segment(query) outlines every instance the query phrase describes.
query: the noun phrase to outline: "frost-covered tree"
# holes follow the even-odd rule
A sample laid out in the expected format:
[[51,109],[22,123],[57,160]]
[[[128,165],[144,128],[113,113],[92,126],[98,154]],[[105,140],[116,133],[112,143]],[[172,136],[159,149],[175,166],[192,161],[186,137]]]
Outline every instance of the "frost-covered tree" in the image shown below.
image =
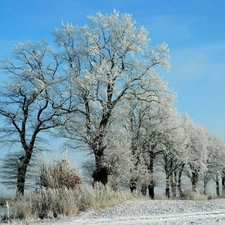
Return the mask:
[[23,152],[17,160],[17,171],[14,172],[17,174],[17,195],[24,194],[25,183],[28,167],[33,156],[35,150],[39,151],[43,148],[37,145],[43,143],[47,134],[41,135],[41,134],[59,126],[63,125],[66,119],[65,115],[72,109],[72,104],[69,95],[64,95],[65,90],[64,81],[59,72],[61,62],[58,58],[58,56],[49,46],[45,40],[35,44],[28,42],[18,44],[13,51],[11,59],[7,58],[1,62],[1,68],[6,77],[5,81],[1,87],[0,94],[0,113],[2,120],[5,119],[1,125],[0,133],[1,145],[12,147],[23,150]]
[[184,130],[182,125],[182,121],[181,116],[180,116],[175,108],[174,108],[167,112],[167,118],[166,116],[164,123],[163,121],[164,127],[164,131],[162,141],[161,140],[164,150],[161,159],[164,171],[165,171],[166,179],[166,185],[165,192],[167,197],[169,198],[170,196],[170,186],[171,186],[173,197],[176,197],[177,179],[178,169],[180,170],[185,161],[186,155],[187,155],[186,148],[186,140]]
[[133,157],[132,158],[132,163],[133,165],[131,169],[131,174],[130,185],[129,185],[131,192],[132,192],[136,191],[138,183],[139,181],[140,183],[140,173],[144,179],[144,183],[146,183],[146,177],[147,173],[146,166],[143,166],[143,161],[142,157],[143,149],[143,141],[142,137],[143,131],[143,124],[145,123],[146,117],[146,113],[148,109],[148,107],[144,107],[144,102],[137,101],[135,102],[130,103],[130,107],[128,117],[129,115],[129,122],[127,128],[128,132],[129,132],[131,137],[131,141],[130,150]]
[[[132,102],[130,112],[130,130],[132,138],[131,150],[134,157],[134,173],[130,183],[131,190],[136,188],[138,180],[142,180],[143,187],[142,188],[142,193],[145,194],[148,187],[148,191],[151,198],[154,198],[154,188],[155,184],[154,177],[154,165],[156,157],[164,152],[163,143],[164,134],[169,131],[171,127],[166,126],[166,120],[168,123],[169,111],[173,111],[171,108],[175,98],[175,94],[168,89],[167,95],[162,92],[157,96],[160,97],[160,101],[149,102],[143,101],[137,101],[136,105]],[[140,170],[142,167],[143,171]]]
[[125,128],[121,126],[121,124],[123,122],[122,118],[118,124],[116,124],[110,125],[110,126],[106,135],[106,140],[107,146],[105,150],[104,161],[106,164],[104,165],[108,168],[109,176],[109,183],[115,187],[117,186],[124,185],[122,186],[129,184],[129,183],[131,176],[131,172],[133,168],[133,156],[130,150],[130,148],[131,142],[129,133],[127,132]]
[[185,118],[184,125],[185,133],[187,140],[187,149],[188,155],[187,153],[186,173],[189,178],[190,178],[192,186],[192,192],[196,192],[197,183],[199,178],[200,174],[207,170],[206,162],[207,162],[208,155],[208,151],[207,147],[208,143],[207,139],[206,132],[203,126],[194,123],[190,118],[186,116]]
[[207,170],[204,172],[203,177],[204,189],[204,193],[206,193],[206,191],[207,183],[212,179],[215,181],[216,185],[216,192],[218,196],[220,195],[219,180],[220,177],[223,176],[224,163],[225,157],[225,148],[224,141],[222,140],[214,134],[208,131],[206,131],[206,135],[208,140],[208,146],[207,144],[208,153],[207,164],[206,162]]
[[150,46],[150,41],[148,33],[144,27],[137,28],[130,14],[122,14],[116,11],[109,15],[103,15],[99,12],[96,17],[89,15],[89,25],[81,27],[70,24],[62,24],[62,28],[54,30],[55,42],[62,50],[61,58],[64,60],[68,83],[68,94],[72,93],[73,97],[73,101],[77,106],[79,110],[75,116],[67,124],[67,130],[64,135],[71,138],[76,141],[76,147],[80,146],[78,142],[86,144],[85,148],[89,147],[95,158],[95,170],[92,176],[94,180],[107,184],[109,171],[104,162],[105,154],[107,147],[106,135],[110,125],[113,121],[113,117],[123,108],[127,101],[137,99],[147,101],[159,101],[159,93],[165,91],[166,85],[154,70],[157,64],[169,69],[168,56],[168,48],[166,43],[154,46]]

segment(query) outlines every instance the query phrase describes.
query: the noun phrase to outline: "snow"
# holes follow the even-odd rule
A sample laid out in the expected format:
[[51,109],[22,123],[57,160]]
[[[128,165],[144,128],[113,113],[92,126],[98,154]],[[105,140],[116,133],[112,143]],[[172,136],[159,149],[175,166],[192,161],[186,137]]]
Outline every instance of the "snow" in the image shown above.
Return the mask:
[[225,224],[225,199],[218,199],[214,200],[205,201],[181,200],[138,200],[128,201],[117,205],[112,207],[107,208],[97,212],[92,210],[78,214],[77,216],[69,217],[65,217],[61,219],[56,219],[32,222],[29,222],[29,225],[36,225],[40,224],[47,225],[90,225],[94,224],[99,225],[133,225],[141,225],[174,224],[178,225],[195,224],[213,225],[216,224]]

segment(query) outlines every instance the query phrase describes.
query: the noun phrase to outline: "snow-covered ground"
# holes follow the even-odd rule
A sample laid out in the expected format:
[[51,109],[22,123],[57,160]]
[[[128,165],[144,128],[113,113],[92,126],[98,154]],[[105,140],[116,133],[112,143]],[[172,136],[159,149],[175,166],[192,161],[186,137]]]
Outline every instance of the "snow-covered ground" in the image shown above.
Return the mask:
[[121,204],[117,205],[113,207],[107,208],[98,212],[92,211],[83,212],[76,216],[72,217],[66,217],[62,219],[57,219],[41,221],[31,222],[27,223],[30,225],[36,225],[40,224],[47,225],[94,225],[92,224],[101,225],[140,225],[173,224],[185,225],[188,224],[202,224],[206,225],[223,224],[225,225],[225,199],[217,199],[219,200],[201,201],[196,201],[188,200],[184,201],[178,200],[138,200],[125,202]]

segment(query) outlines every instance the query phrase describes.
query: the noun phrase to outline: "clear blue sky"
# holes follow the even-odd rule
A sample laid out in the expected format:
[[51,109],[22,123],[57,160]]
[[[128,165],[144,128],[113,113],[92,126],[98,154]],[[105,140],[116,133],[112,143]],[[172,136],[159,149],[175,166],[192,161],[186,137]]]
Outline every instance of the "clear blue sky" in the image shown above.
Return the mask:
[[[128,13],[133,15],[133,19],[137,21],[137,26],[142,26],[146,27],[152,40],[153,45],[166,41],[170,47],[171,65],[171,69],[168,74],[164,73],[161,75],[169,82],[169,86],[173,88],[178,94],[178,103],[176,106],[181,113],[187,112],[196,123],[202,124],[207,128],[225,138],[225,0],[24,0],[20,1],[16,0],[1,0],[0,5],[0,58],[4,58],[10,56],[10,49],[19,42],[30,40],[35,42],[44,38],[50,41],[53,40],[51,33],[56,27],[61,27],[61,21],[70,22],[81,26],[88,23],[87,15],[95,15],[99,11],[110,14],[115,9],[123,13]],[[0,73],[0,80],[4,78]]]

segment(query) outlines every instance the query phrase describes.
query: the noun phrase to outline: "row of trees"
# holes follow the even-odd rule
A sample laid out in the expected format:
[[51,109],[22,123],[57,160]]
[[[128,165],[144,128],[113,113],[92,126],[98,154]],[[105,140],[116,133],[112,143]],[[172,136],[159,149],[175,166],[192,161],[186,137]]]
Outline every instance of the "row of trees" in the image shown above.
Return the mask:
[[83,149],[93,154],[94,164],[92,171],[93,182],[109,183],[109,176],[116,176],[119,183],[128,183],[132,192],[140,186],[143,194],[148,190],[150,196],[154,199],[155,171],[159,164],[166,175],[166,193],[169,198],[169,184],[174,184],[176,180],[181,194],[181,177],[184,171],[191,177],[192,185],[195,191],[199,175],[203,173],[207,184],[207,177],[218,177],[222,170],[223,142],[200,126],[195,124],[186,116],[181,116],[173,106],[176,99],[176,94],[168,88],[167,84],[156,72],[159,66],[169,69],[169,49],[165,43],[151,47],[147,31],[144,27],[136,28],[131,16],[114,11],[110,16],[98,13],[96,17],[88,16],[90,26],[77,27],[70,24],[62,24],[62,29],[55,29],[53,33],[54,37],[55,50],[44,40],[35,44],[30,42],[20,43],[14,49],[11,59],[2,60],[1,69],[7,77],[0,90],[0,114],[5,123],[0,130],[0,143],[4,146],[15,146],[20,152],[17,165],[16,178],[17,193],[23,195],[28,168],[35,153],[42,151],[45,140],[46,132],[68,139],[67,146],[76,149]]
[[166,108],[157,104],[156,107],[149,108],[148,103],[139,102],[131,111],[130,124],[129,128],[131,132],[131,152],[132,156],[131,171],[130,187],[131,191],[135,191],[138,187],[145,196],[147,189],[151,198],[154,198],[154,188],[157,183],[165,183],[165,193],[168,198],[172,195],[173,197],[177,196],[177,189],[179,196],[183,197],[184,191],[188,189],[189,183],[193,192],[197,192],[197,184],[199,180],[203,181],[203,192],[206,194],[208,183],[213,179],[216,184],[216,193],[220,196],[219,183],[221,177],[224,190],[224,175],[225,143],[214,134],[205,129],[203,126],[196,124],[186,115],[181,115],[173,108]]

